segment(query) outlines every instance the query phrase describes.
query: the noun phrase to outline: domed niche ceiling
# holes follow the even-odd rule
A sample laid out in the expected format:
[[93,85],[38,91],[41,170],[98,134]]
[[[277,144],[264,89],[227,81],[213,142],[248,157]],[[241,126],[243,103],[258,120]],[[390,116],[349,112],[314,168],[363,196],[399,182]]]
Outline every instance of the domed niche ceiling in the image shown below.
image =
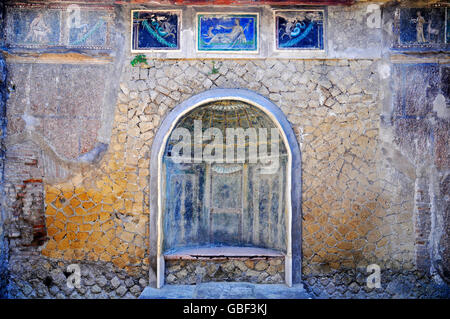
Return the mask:
[[172,254],[187,248],[245,247],[254,247],[286,252],[286,179],[288,155],[279,130],[271,119],[261,110],[256,107],[240,101],[217,101],[195,108],[180,119],[169,136],[163,157],[162,166],[163,241],[164,254]]

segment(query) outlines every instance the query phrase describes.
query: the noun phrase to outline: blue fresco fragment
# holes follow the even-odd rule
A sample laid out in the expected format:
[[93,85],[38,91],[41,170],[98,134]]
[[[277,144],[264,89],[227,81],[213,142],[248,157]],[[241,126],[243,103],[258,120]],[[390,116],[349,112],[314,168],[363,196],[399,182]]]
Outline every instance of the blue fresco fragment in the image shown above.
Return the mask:
[[133,12],[133,33],[132,37],[133,41],[133,50],[175,50],[179,49],[179,27],[180,17],[178,12],[166,11],[162,12],[142,11]]
[[258,26],[257,14],[199,14],[198,19],[197,42],[199,51],[258,51],[258,36],[257,32]]
[[323,37],[324,33],[323,24],[323,11],[287,11],[285,12],[280,12],[276,14],[276,31],[277,49],[299,49],[322,50],[324,49],[324,42]]

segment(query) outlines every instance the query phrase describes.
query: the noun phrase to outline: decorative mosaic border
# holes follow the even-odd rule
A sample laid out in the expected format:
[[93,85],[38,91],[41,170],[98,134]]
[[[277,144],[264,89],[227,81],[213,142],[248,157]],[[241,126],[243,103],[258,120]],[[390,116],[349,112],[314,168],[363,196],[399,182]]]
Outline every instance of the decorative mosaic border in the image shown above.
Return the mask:
[[[325,52],[326,26],[326,14],[325,9],[311,8],[303,9],[282,9],[273,11],[274,41],[274,52],[287,52],[294,51],[292,52],[306,51]],[[283,13],[289,15],[305,13],[305,15],[317,13],[321,15],[320,19],[321,23],[314,24],[313,19],[307,19],[310,23],[306,24],[301,21],[296,21],[289,26],[285,26],[280,31],[280,18],[283,18]],[[313,31],[317,32],[317,43],[313,46],[301,46],[301,42],[306,38],[311,35]],[[287,42],[284,42],[285,37],[289,39]]]
[[[159,52],[177,52],[181,51],[182,17],[182,10],[131,10],[131,33],[130,31],[131,39],[131,52],[134,53]],[[139,47],[138,39],[139,35],[139,30],[138,25],[135,24],[135,13],[141,13],[139,12],[148,13],[174,14],[177,16],[176,37],[176,46],[172,48],[168,45],[165,47]],[[158,33],[157,35],[157,30],[153,29],[150,25],[146,24],[145,26],[150,32],[154,33],[154,37],[159,39],[164,40]]]
[[[195,30],[196,52],[199,53],[226,53],[230,54],[243,53],[255,54],[259,53],[260,42],[259,37],[260,28],[259,27],[259,12],[234,12],[230,13],[218,12],[197,12],[195,22]],[[225,17],[225,20],[239,19],[254,19],[253,30],[252,35],[253,33],[254,48],[222,49],[224,48],[216,49],[211,49],[203,48],[200,42],[205,34],[202,34],[201,26],[201,17],[209,16],[210,18]],[[218,38],[222,37],[226,41],[236,41],[236,39],[227,38],[224,32],[215,34],[211,33],[212,29],[208,29],[208,36],[211,42],[214,37]],[[244,33],[249,25],[241,26],[239,24],[238,28],[241,27],[241,30],[238,35]],[[233,30],[228,34],[231,34],[238,31]],[[224,41],[223,45],[230,44]]]

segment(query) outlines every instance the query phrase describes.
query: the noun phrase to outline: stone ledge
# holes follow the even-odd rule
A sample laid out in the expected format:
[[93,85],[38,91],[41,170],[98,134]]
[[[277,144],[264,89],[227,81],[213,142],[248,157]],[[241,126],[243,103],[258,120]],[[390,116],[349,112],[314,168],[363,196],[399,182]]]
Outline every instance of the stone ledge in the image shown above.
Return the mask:
[[212,282],[208,283],[203,283],[195,285],[166,285],[159,289],[150,287],[146,287],[138,299],[311,299],[311,296],[307,293],[302,284],[298,284],[294,285],[290,288],[283,284],[255,284],[244,282]]
[[164,258],[167,260],[176,260],[181,259],[185,260],[214,259],[236,259],[261,258],[280,257],[284,257],[284,254],[278,251],[271,249],[251,247],[233,247],[209,247],[187,248],[175,250],[164,254]]
[[75,65],[84,64],[109,64],[113,62],[113,58],[107,55],[101,56],[90,56],[90,55],[72,52],[68,53],[31,53],[15,54],[4,51],[3,52],[7,61],[7,62],[20,63],[34,63],[57,64],[77,64]]

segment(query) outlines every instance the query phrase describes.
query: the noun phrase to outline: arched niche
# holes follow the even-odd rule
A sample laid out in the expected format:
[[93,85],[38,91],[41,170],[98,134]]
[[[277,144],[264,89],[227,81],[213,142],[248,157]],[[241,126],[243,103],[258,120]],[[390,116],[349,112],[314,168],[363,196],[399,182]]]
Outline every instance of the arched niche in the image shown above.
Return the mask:
[[[150,285],[160,289],[164,284],[164,266],[165,255],[174,251],[200,248],[204,252],[206,247],[265,249],[282,253],[285,261],[285,281],[288,286],[300,282],[301,278],[301,154],[295,134],[282,111],[273,103],[259,94],[244,89],[214,89],[195,95],[174,108],[162,122],[152,143],[150,169],[150,245],[149,249],[150,277]],[[245,129],[251,127],[257,130],[264,127],[272,128],[279,132],[280,146],[280,164],[276,170],[252,179],[248,176],[264,168],[253,161],[249,162],[249,138],[247,142],[246,157],[231,164],[226,161],[226,148],[223,155],[224,162],[201,160],[196,156],[198,149],[204,150],[205,144],[195,144],[195,138],[198,127],[193,128],[195,119],[210,127],[201,127],[200,131],[204,133],[206,129],[222,125],[224,129],[238,126]],[[272,217],[257,212],[252,183],[274,175],[280,176],[270,187],[280,187],[277,191],[271,189],[269,193],[276,193],[279,199],[276,205],[271,204]],[[173,148],[177,141],[173,135],[175,131],[182,142],[179,128],[192,132],[190,162],[185,158],[174,160]],[[195,199],[182,207],[174,202],[173,198],[187,195]],[[221,111],[224,115],[221,122],[214,117],[220,117]],[[185,194],[174,194],[181,189]],[[229,196],[226,201],[220,196]],[[245,126],[245,117],[249,120]]]

